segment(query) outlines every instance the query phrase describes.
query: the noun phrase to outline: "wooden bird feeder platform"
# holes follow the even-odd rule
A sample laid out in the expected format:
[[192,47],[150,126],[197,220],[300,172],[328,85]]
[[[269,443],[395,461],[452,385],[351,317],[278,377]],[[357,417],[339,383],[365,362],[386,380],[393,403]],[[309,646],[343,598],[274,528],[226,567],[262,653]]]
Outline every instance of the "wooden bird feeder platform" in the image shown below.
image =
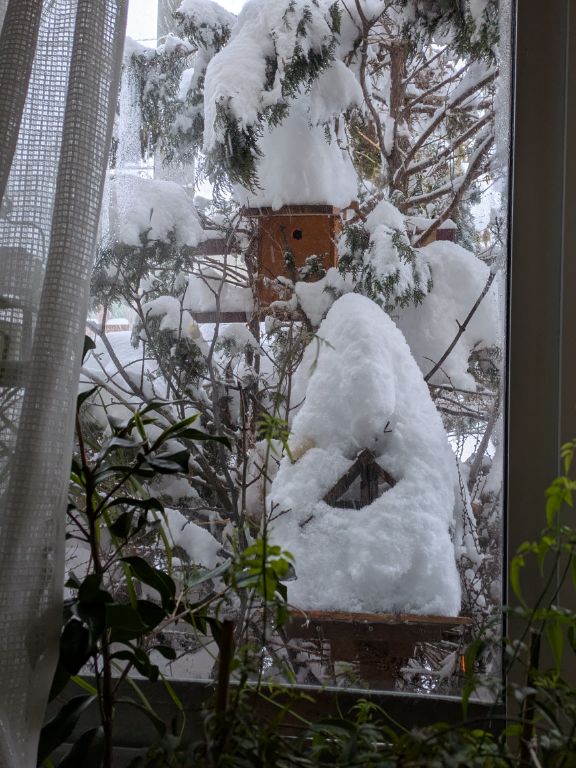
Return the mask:
[[373,687],[390,686],[400,677],[400,671],[415,654],[418,646],[423,643],[436,643],[459,636],[473,621],[467,617],[452,617],[428,615],[352,613],[336,611],[314,611],[298,612],[292,611],[285,629],[288,638],[300,644],[304,642],[329,645],[330,662],[348,662],[356,665],[359,678],[366,684]]

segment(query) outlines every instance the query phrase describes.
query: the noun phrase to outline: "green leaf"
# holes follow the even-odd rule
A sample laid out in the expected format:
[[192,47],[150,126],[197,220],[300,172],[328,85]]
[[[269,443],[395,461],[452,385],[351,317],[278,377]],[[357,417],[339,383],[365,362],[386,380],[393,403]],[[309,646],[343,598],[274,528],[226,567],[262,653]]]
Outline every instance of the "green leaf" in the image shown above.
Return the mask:
[[133,639],[141,636],[148,629],[137,610],[130,605],[113,603],[106,606],[106,625],[111,631],[111,640],[119,642],[129,639]]
[[124,650],[116,651],[111,657],[111,659],[123,660],[128,661],[133,664],[137,671],[144,677],[153,682],[157,681],[159,674],[159,669],[156,665],[152,664],[146,652],[141,648],[134,648],[132,647],[128,650]]
[[85,334],[84,340],[82,356],[82,363],[84,363],[85,358],[89,351],[96,349],[96,344],[94,340],[89,336]]
[[556,670],[559,671],[561,666],[563,652],[564,636],[562,624],[557,618],[550,618],[546,624],[546,636],[553,655]]
[[147,465],[160,474],[187,473],[190,455],[190,451],[180,449],[172,452],[165,452],[158,454],[153,457],[147,457],[145,466]]
[[229,559],[210,570],[203,570],[199,572],[194,576],[189,578],[186,583],[189,587],[198,585],[212,579],[219,577],[230,569],[233,561]]
[[79,589],[77,597],[79,602],[95,603],[102,603],[111,602],[112,598],[109,593],[101,589],[102,576],[94,573],[92,573],[85,577]]
[[176,587],[174,581],[164,572],[149,565],[143,558],[134,556],[122,558],[121,561],[128,564],[135,577],[144,583],[153,588],[160,594],[162,604],[164,608],[169,610],[173,607],[173,602],[176,592]]
[[65,703],[55,717],[48,722],[44,726],[41,731],[38,750],[38,762],[40,763],[46,759],[57,747],[63,743],[72,732],[76,726],[81,715],[95,700],[94,696],[81,695],[73,698]]
[[165,619],[167,614],[166,610],[161,607],[152,601],[140,599],[136,602],[137,610],[145,625],[150,629],[154,628]]
[[110,503],[106,505],[105,509],[109,509],[115,506],[121,506],[132,507],[149,511],[154,510],[163,513],[164,511],[164,505],[157,499],[152,497],[148,498],[116,497]]
[[77,673],[87,661],[92,653],[93,647],[88,628],[79,620],[73,617],[65,626],[61,635],[59,645],[62,662],[69,675],[73,675]]
[[510,582],[514,593],[519,601],[525,606],[525,602],[522,596],[520,586],[520,572],[526,563],[523,555],[517,553],[512,559],[510,566]]
[[133,512],[124,512],[113,522],[108,527],[108,529],[113,536],[123,540],[127,539],[130,533],[132,525],[132,521],[134,514]]
[[195,441],[208,441],[220,443],[229,449],[231,449],[230,442],[227,437],[211,435],[193,428],[189,428],[182,431],[177,435],[178,439],[189,439]]
[[143,421],[140,413],[136,412],[133,416],[131,420],[136,428],[141,437],[143,441],[147,440],[147,435],[145,430],[144,421]]
[[81,585],[81,582],[73,571],[71,571],[66,581],[64,586],[69,589],[79,589]]
[[153,646],[151,650],[153,650],[157,652],[165,658],[170,661],[175,661],[177,657],[176,651],[172,647],[161,644]]
[[76,412],[80,412],[79,411],[83,403],[89,398],[97,391],[98,387],[94,387],[82,393],[80,393],[77,397]]
[[178,437],[187,427],[198,419],[198,413],[193,415],[167,427],[154,442],[154,446],[159,446],[164,443],[168,439]]
[[96,768],[101,768],[102,762],[104,757],[105,743],[104,731],[102,727],[91,729],[83,733],[77,740],[72,748],[64,758],[58,765],[58,768]]
[[135,450],[139,448],[144,444],[144,440],[114,436],[104,444],[97,458],[97,463],[101,462],[109,453],[119,450]]

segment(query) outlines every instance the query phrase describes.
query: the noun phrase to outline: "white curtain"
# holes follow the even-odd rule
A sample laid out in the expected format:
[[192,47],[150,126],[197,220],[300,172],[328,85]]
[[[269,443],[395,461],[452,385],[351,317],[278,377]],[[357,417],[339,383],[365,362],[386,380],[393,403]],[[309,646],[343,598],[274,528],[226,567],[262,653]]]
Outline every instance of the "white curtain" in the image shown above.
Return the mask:
[[0,21],[5,15],[0,44],[0,317],[0,768],[31,768],[35,766],[37,742],[56,659],[61,620],[65,505],[73,436],[75,402],[89,291],[89,283],[107,158],[115,109],[128,0],[0,0]]

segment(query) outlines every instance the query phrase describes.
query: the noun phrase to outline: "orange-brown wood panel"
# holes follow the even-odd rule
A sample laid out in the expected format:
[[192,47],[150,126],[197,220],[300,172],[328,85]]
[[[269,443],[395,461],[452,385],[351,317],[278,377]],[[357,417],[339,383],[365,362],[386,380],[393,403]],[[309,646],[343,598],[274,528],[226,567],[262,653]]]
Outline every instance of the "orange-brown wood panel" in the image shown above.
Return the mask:
[[[257,289],[260,304],[264,305],[283,297],[278,291],[279,284],[275,280],[279,277],[285,277],[293,280],[297,278],[296,269],[304,266],[308,257],[314,255],[320,257],[325,270],[337,264],[336,238],[340,230],[340,217],[335,213],[313,213],[289,212],[287,213],[267,213],[258,217],[259,237],[259,248],[258,252],[259,274]],[[291,252],[294,258],[294,268],[288,263],[285,257],[287,252]]]

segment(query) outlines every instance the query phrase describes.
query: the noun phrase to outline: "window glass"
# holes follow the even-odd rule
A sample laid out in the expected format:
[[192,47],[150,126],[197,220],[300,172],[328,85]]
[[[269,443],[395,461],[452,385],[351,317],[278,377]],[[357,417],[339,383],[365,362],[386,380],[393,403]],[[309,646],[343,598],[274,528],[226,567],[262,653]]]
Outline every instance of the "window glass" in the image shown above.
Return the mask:
[[[170,572],[180,593],[204,611],[202,621],[172,623],[160,632],[170,660],[152,652],[174,677],[211,677],[217,652],[209,619],[234,621],[234,640],[258,673],[295,683],[457,694],[465,677],[465,646],[481,631],[491,642],[476,663],[487,679],[498,678],[502,561],[503,405],[506,273],[510,10],[492,0],[472,0],[457,6],[411,0],[336,2],[305,0],[258,0],[221,6],[198,1],[163,2],[151,20],[132,10],[93,287],[90,331],[96,346],[85,361],[81,387],[92,392],[81,412],[81,427],[94,453],[135,412],[153,404],[155,422],[142,425],[152,442],[169,425],[195,416],[187,433],[175,434],[165,451],[184,471],[175,474],[159,463],[154,479],[140,478],[132,492],[159,500],[130,531],[130,553]],[[70,545],[68,569],[80,576],[90,559],[84,542]],[[226,438],[226,444],[203,439],[205,434]],[[114,551],[114,537],[101,543]]]

